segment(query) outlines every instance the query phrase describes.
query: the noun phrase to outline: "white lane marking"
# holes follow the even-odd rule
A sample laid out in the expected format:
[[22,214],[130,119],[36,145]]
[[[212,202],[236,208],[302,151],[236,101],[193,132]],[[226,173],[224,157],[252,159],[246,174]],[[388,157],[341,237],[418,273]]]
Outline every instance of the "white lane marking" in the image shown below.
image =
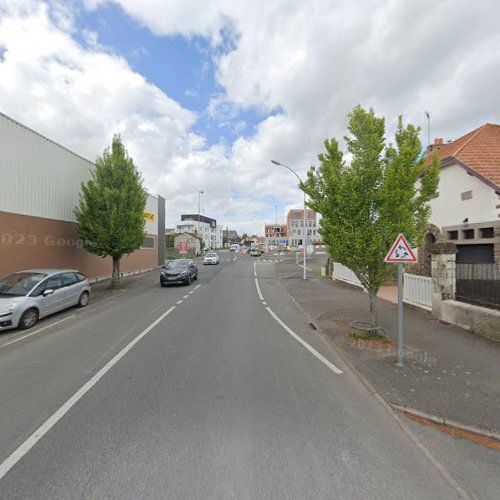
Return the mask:
[[196,290],[202,286],[199,284],[195,287],[195,291]]
[[255,282],[258,294],[261,301],[264,301],[264,299],[261,292],[257,277],[255,277]]
[[264,300],[262,303],[262,304],[267,306],[267,304]]
[[183,301],[184,300],[179,300],[179,302],[178,300],[176,304],[178,305],[182,303]]
[[0,480],[34,447],[39,440],[43,438],[72,407],[95,385],[99,382],[99,380],[139,342],[143,338],[176,308],[172,306],[144,330],[120,351],[69,399],[51,416],[36,430],[4,461],[0,465]]
[[188,293],[190,294],[194,293],[194,290],[192,290]]
[[325,364],[330,370],[337,374],[342,374],[343,372],[329,361],[288,327],[272,310],[265,302],[260,289],[257,277],[255,277],[255,282],[258,294],[260,299],[263,303],[268,311],[279,324],[294,338],[310,352],[319,360]]
[[343,372],[329,361],[311,346],[291,330],[274,312],[270,307],[266,307],[266,308],[273,318],[294,338],[310,352],[319,360],[327,366],[332,371],[337,374],[342,374]]
[[185,299],[189,298],[189,295],[186,295],[182,298]]
[[72,314],[62,319],[45,326],[33,332],[27,334],[5,343],[0,346],[0,348],[2,348],[20,341],[31,336],[39,333],[51,327],[61,323],[75,316],[75,314]]

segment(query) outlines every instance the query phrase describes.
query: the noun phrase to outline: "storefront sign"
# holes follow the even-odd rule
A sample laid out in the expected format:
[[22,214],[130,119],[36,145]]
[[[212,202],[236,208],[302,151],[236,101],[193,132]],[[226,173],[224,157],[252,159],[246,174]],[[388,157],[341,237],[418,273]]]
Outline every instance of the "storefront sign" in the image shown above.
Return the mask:
[[146,211],[145,209],[144,214],[144,219],[148,221],[153,222],[155,221],[155,214],[154,212]]

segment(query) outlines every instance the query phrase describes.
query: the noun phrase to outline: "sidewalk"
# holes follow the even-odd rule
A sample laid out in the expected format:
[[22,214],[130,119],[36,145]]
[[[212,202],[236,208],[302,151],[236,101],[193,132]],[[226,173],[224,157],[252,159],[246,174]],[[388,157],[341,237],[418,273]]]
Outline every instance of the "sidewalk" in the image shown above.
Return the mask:
[[302,269],[289,261],[278,264],[277,272],[279,281],[306,313],[351,361],[355,367],[377,390],[388,402],[409,407],[435,415],[500,433],[500,343],[477,336],[457,327],[440,323],[428,313],[408,306],[404,306],[404,345],[405,359],[403,368],[396,367],[397,337],[397,304],[378,298],[378,313],[379,323],[386,331],[390,344],[355,339],[350,336],[350,321],[368,319],[368,295],[359,289],[328,279],[317,277],[321,262],[310,261],[307,266],[312,270],[306,283],[301,278]]

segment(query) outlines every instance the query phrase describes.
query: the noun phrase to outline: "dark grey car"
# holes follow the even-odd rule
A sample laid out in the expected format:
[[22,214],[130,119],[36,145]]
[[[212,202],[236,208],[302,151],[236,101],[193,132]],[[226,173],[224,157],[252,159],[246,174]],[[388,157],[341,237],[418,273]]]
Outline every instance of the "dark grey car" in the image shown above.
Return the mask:
[[190,259],[180,259],[178,260],[170,261],[163,267],[160,276],[160,280],[161,286],[166,286],[172,284],[184,284],[189,285],[193,280],[197,280],[198,276],[198,268],[195,262]]

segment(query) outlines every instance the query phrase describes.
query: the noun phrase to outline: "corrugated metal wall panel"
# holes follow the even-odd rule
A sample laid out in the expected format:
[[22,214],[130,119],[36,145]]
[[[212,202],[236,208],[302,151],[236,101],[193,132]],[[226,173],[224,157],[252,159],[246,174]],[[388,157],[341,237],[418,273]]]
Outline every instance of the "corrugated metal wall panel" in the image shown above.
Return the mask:
[[73,211],[78,202],[80,183],[89,179],[92,163],[49,140],[0,113],[0,211],[75,222]]

